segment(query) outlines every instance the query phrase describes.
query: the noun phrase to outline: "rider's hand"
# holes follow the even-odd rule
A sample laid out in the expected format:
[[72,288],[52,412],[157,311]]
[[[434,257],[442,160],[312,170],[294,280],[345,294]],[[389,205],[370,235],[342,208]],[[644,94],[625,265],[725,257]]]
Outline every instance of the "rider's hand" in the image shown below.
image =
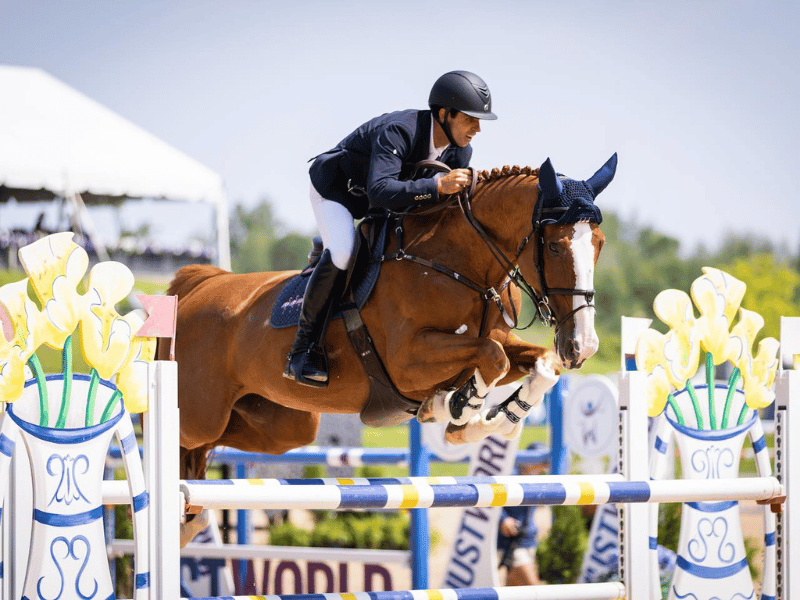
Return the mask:
[[459,193],[469,185],[471,181],[471,175],[469,169],[460,168],[451,171],[437,180],[437,190],[439,195],[447,195]]

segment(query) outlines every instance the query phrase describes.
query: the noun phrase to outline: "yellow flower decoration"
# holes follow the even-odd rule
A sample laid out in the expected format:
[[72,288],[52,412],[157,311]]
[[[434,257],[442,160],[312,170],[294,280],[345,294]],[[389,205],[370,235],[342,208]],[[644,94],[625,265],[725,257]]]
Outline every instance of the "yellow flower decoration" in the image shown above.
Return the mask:
[[[148,410],[148,392],[147,387],[148,379],[147,364],[155,359],[157,339],[134,336],[125,363],[121,368],[117,376],[116,385],[123,395],[126,409],[131,413],[140,413]],[[134,333],[139,330],[146,318],[146,311],[136,310],[122,318],[127,322]]]
[[739,320],[731,331],[729,342],[729,350],[727,358],[742,371],[741,363],[749,356],[758,332],[763,328],[764,320],[762,316],[752,311],[742,308],[741,307]]
[[700,341],[690,297],[683,291],[670,289],[663,291],[656,296],[654,303],[654,310],[656,314],[663,322],[671,327],[670,331],[663,337],[663,350],[665,361],[661,363],[665,370],[665,374],[674,388],[682,388],[686,380],[696,372],[699,360],[700,350]]
[[746,284],[730,275],[722,270],[710,267],[703,267],[701,270],[705,275],[704,279],[710,282],[724,299],[723,310],[723,316],[727,317],[729,324],[733,320],[740,305],[746,291]]
[[772,403],[775,399],[774,392],[771,390],[778,364],[777,355],[780,343],[774,338],[766,338],[759,343],[757,356],[751,357],[749,350],[738,365],[743,377],[743,389],[747,405],[754,409],[764,408]]
[[652,417],[658,416],[664,409],[672,389],[663,365],[667,362],[664,352],[666,336],[652,329],[644,330],[638,339],[635,353],[637,368],[647,373],[646,388],[648,411],[648,415]]
[[743,296],[746,286],[740,281],[717,269],[704,267],[702,272],[706,273],[694,281],[691,287],[691,295],[702,316],[696,320],[696,325],[703,348],[714,357],[715,364],[719,365],[726,361],[728,356],[729,332],[730,325]]
[[25,364],[41,343],[45,318],[27,294],[28,279],[0,286],[0,304],[5,310],[11,322],[13,335],[9,342],[0,331],[0,397],[3,401],[10,402],[18,399],[22,394],[25,378]]
[[647,377],[646,384],[646,395],[648,416],[652,417],[656,417],[661,414],[664,410],[668,401],[669,395],[673,390],[669,380],[662,366],[658,364]]
[[[755,338],[764,325],[764,320],[759,314],[739,307],[747,287],[744,283],[718,269],[703,267],[703,275],[695,280],[691,287],[691,298],[702,316],[695,318],[689,297],[679,290],[667,290],[656,296],[654,309],[659,318],[671,328],[665,336],[653,330],[644,331],[638,341],[636,355],[638,367],[647,373],[647,390],[648,414],[655,416],[663,410],[672,389],[682,389],[696,372],[701,346],[712,355],[716,365],[730,360],[741,372],[745,401],[750,408],[761,408],[770,404],[775,398],[771,390],[778,364],[778,341],[773,338],[764,339],[759,343],[757,355],[753,356],[752,349]],[[731,324],[738,310],[740,318],[731,330]]]
[[127,297],[134,285],[134,278],[130,270],[124,265],[117,262],[109,261],[95,265],[90,272],[88,289],[85,295],[81,321],[81,337],[83,350],[87,363],[94,367],[102,378],[109,379],[116,373],[126,361],[132,339],[135,333],[128,322],[119,315],[115,308],[116,304]]
[[72,241],[73,233],[65,232],[48,236],[20,249],[19,254],[20,261],[29,277],[32,286],[48,318],[42,342],[56,349],[62,349],[66,339],[74,331],[77,326],[81,310],[81,299],[76,288],[85,274],[88,264],[88,256],[84,249]]

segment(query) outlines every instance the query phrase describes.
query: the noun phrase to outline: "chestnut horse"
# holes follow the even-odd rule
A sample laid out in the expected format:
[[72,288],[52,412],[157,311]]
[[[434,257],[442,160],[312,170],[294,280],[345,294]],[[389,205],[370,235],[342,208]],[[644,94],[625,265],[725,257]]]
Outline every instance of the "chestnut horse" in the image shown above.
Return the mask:
[[[412,211],[402,218],[402,242],[392,232],[387,249],[398,260],[387,260],[360,315],[398,393],[421,404],[416,417],[421,421],[451,420],[447,435],[452,442],[474,441],[495,432],[513,438],[528,412],[555,383],[562,367],[578,368],[597,350],[598,340],[594,330],[593,269],[605,239],[598,225],[602,217],[593,200],[615,176],[616,154],[586,182],[558,176],[548,160],[539,169],[508,167],[478,174],[471,195],[452,199],[437,210]],[[207,452],[217,444],[274,455],[314,442],[321,413],[360,413],[370,393],[370,381],[340,319],[331,320],[324,342],[329,361],[330,383],[325,389],[305,387],[281,375],[295,332],[293,327],[278,329],[270,325],[271,310],[282,287],[296,272],[234,274],[209,265],[193,265],[180,269],[167,292],[178,296],[177,342],[182,478],[204,477]],[[544,322],[555,326],[555,352],[523,341],[511,331],[521,305],[521,292],[530,293]],[[492,387],[524,378],[522,388],[497,408],[483,408],[481,399]],[[451,403],[456,395],[467,402],[457,419],[453,418]]]

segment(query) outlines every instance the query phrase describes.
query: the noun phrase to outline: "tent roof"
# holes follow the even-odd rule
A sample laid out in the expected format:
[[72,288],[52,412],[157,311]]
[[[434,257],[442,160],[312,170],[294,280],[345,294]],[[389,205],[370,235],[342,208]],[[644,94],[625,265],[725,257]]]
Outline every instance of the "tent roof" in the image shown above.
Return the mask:
[[45,190],[59,196],[75,192],[85,195],[87,203],[118,200],[123,197],[138,198],[161,198],[184,201],[224,204],[226,200],[221,177],[203,165],[39,69],[0,65],[0,167],[0,186],[8,188],[3,196],[13,195],[21,201],[43,198],[29,190]]

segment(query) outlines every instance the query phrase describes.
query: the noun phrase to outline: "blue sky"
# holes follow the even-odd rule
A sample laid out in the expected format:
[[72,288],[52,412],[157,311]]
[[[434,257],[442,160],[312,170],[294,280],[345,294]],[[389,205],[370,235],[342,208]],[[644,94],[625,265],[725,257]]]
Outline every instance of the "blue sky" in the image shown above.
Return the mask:
[[[800,2],[473,2],[315,2],[84,0],[53,2],[3,0],[0,12],[0,63],[40,67],[216,171],[224,178],[230,201],[252,207],[262,198],[270,199],[282,221],[305,233],[315,228],[308,200],[307,159],[331,147],[364,120],[391,110],[425,106],[430,85],[441,73],[455,68],[475,71],[489,83],[499,120],[486,124],[474,144],[473,165],[481,169],[513,163],[537,166],[549,155],[558,170],[578,179],[588,178],[614,151],[620,153],[617,178],[598,200],[601,206],[679,238],[687,251],[701,241],[714,248],[727,232],[766,237],[796,252],[800,243],[800,203],[791,183],[800,165],[800,68]],[[208,229],[209,217],[185,208],[179,222],[184,233]]]

